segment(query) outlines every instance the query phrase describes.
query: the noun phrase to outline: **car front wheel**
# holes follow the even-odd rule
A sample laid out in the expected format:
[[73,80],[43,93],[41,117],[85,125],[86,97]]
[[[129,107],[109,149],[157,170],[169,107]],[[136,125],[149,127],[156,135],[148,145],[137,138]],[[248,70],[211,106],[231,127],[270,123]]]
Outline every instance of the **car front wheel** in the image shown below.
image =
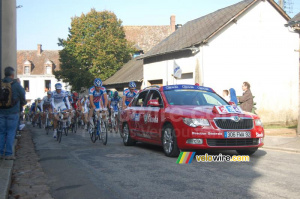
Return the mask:
[[166,156],[171,157],[176,157],[179,155],[180,151],[177,145],[177,141],[174,128],[173,129],[172,125],[168,124],[163,128],[162,137],[162,143],[164,152]]
[[131,146],[135,144],[135,140],[132,139],[130,135],[130,132],[128,124],[126,124],[128,123],[124,124],[123,129],[123,142],[125,146]]

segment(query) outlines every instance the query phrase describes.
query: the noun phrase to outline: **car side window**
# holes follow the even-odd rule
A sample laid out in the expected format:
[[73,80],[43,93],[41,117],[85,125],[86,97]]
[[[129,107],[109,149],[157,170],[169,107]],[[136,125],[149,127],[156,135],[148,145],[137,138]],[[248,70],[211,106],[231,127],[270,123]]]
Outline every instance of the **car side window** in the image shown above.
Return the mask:
[[160,105],[162,105],[162,99],[158,91],[154,90],[151,90],[147,98],[146,103],[146,105],[148,101],[153,99],[157,99]]
[[145,99],[147,95],[148,91],[144,91],[140,93],[135,100],[132,106],[143,106],[144,104]]

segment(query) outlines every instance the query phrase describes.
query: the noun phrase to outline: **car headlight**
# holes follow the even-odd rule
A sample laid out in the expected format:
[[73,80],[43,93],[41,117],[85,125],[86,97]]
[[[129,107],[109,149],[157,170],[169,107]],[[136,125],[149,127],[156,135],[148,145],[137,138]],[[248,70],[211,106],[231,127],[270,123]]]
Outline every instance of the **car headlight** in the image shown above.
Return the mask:
[[258,126],[263,126],[263,124],[260,119],[255,119],[255,125]]
[[189,118],[183,118],[183,122],[187,125],[192,127],[203,126],[209,126],[209,123],[207,119],[203,119]]

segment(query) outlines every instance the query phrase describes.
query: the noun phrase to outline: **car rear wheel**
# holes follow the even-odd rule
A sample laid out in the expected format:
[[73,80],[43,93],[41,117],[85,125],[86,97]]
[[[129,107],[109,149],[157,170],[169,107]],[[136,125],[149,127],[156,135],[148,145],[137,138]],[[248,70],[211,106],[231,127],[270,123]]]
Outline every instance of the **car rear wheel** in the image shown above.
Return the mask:
[[236,150],[239,155],[251,155],[255,153],[258,149],[259,148],[253,148],[251,149],[246,149],[240,150]]
[[162,137],[162,143],[164,152],[166,156],[171,157],[176,157],[179,155],[180,151],[177,145],[177,141],[174,128],[173,129],[172,125],[168,124],[163,128]]
[[126,124],[128,123],[124,124],[123,129],[123,142],[125,146],[131,146],[135,144],[135,140],[132,139],[130,135],[130,132],[128,124]]

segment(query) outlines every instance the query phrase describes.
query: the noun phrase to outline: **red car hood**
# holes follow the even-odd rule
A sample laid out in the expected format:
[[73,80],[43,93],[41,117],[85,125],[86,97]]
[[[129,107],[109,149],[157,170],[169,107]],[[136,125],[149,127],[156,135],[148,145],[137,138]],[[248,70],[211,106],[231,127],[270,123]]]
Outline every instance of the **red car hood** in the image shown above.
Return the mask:
[[179,116],[183,117],[192,118],[200,118],[213,119],[216,117],[229,117],[234,116],[245,117],[254,119],[258,118],[258,116],[254,114],[247,112],[243,112],[243,114],[236,114],[238,113],[232,114],[221,114],[214,112],[213,111],[214,106],[188,106],[184,105],[184,106],[175,105],[171,105],[167,108],[166,108],[165,112],[170,114]]

